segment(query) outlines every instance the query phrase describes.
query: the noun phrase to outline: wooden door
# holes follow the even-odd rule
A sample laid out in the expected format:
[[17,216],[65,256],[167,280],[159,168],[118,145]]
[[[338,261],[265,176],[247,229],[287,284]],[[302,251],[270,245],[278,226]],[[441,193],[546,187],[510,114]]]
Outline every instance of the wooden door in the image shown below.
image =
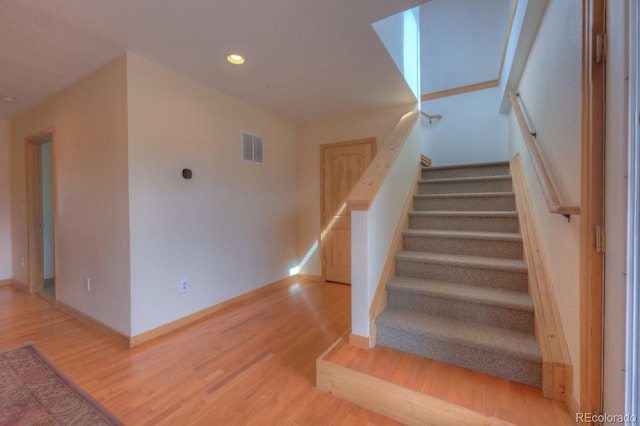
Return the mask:
[[323,278],[328,281],[351,284],[351,218],[346,205],[345,200],[351,190],[358,181],[372,160],[375,154],[375,138],[321,145],[321,223],[322,227],[321,236],[322,270]]

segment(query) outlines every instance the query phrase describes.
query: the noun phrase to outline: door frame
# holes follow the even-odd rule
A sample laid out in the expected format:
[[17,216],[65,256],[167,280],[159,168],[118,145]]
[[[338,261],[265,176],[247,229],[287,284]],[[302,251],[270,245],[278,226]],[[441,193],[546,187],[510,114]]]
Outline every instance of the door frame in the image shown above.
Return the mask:
[[[58,232],[57,209],[57,178],[56,155],[56,145],[54,141],[54,132],[52,128],[29,136],[25,138],[26,184],[26,203],[27,237],[28,248],[27,253],[28,288],[30,293],[38,292],[43,289],[44,279],[43,236],[42,195],[42,159],[41,148],[44,143],[52,142],[53,203],[54,276],[58,278]],[[54,301],[58,298],[55,290],[54,295]],[[55,285],[57,290],[57,279]]]
[[375,137],[366,138],[321,144],[319,148],[320,188],[320,230],[319,245],[321,261],[321,277],[322,281],[326,281],[326,274],[325,272],[326,266],[324,250],[324,244],[325,235],[328,230],[326,229],[324,214],[325,201],[324,190],[324,153],[326,149],[341,147],[353,146],[365,144],[371,144],[372,148],[372,158],[374,158],[377,152],[377,138]]
[[601,413],[603,406],[603,322],[604,302],[603,292],[604,256],[596,248],[596,226],[604,226],[604,180],[605,82],[605,61],[597,63],[595,51],[596,47],[596,34],[605,33],[606,7],[605,0],[583,0],[582,59],[582,107],[581,192],[580,257],[580,321],[581,325],[580,352],[580,398],[579,411],[585,413]]

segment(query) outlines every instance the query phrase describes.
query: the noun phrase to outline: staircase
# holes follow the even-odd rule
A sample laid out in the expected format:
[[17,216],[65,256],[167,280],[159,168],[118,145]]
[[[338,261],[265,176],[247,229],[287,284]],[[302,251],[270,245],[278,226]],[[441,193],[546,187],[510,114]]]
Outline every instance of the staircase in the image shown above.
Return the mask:
[[541,387],[541,354],[533,334],[533,304],[527,293],[528,279],[508,162],[470,165],[423,168],[418,193],[414,198],[414,210],[409,213],[409,229],[403,233],[403,250],[396,255],[396,275],[387,284],[387,306],[376,320],[378,344],[536,387]]

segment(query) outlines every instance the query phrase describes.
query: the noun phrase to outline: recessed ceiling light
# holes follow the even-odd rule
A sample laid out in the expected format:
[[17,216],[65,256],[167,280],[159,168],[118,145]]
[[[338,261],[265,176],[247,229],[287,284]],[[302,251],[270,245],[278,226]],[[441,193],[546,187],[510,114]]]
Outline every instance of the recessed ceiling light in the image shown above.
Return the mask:
[[8,103],[17,101],[16,100],[16,98],[14,97],[4,95],[0,95],[0,101],[4,102],[8,102]]
[[241,55],[237,54],[231,54],[227,56],[227,61],[231,63],[232,64],[239,65],[244,64],[245,60]]

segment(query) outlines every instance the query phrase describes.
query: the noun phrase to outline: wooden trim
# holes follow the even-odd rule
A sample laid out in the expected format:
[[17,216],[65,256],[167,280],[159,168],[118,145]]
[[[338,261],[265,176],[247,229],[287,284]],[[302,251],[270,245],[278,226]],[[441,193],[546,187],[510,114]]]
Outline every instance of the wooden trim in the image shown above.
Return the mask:
[[385,264],[383,269],[371,304],[369,310],[370,334],[370,346],[375,347],[377,343],[377,328],[375,322],[375,318],[385,309],[387,302],[386,284],[395,274],[395,256],[402,249],[403,235],[403,231],[409,228],[409,219],[408,214],[413,208],[414,195],[418,193],[418,182],[422,172],[422,168],[419,164],[417,168],[413,187],[405,200],[403,208],[400,216],[400,220],[397,224],[389,251],[385,260]]
[[567,395],[571,393],[572,381],[572,372],[570,356],[564,333],[559,310],[553,291],[550,276],[541,243],[541,238],[533,211],[533,205],[522,167],[520,155],[518,154],[510,161],[510,166],[513,180],[520,226],[523,239],[523,246],[528,269],[529,283],[529,291],[534,307],[534,333],[542,354],[542,392],[545,397],[565,402]]
[[[344,146],[351,146],[361,144],[366,144],[373,143],[374,149],[374,155],[375,157],[375,152],[377,148],[377,137],[369,137],[365,138],[350,140],[342,141],[326,143],[320,145],[320,153],[322,154],[324,149],[329,148],[334,148]],[[320,159],[322,165],[322,155]]]
[[450,96],[482,90],[499,86],[499,79],[482,82],[458,87],[425,94],[420,97],[422,102]]
[[572,419],[576,419],[578,413],[582,412],[581,411],[577,402],[573,394],[568,394],[566,397],[565,404],[570,415]]
[[297,274],[297,277],[304,280],[313,281],[322,281],[322,277],[319,275],[299,274]]
[[166,334],[179,330],[204,319],[222,310],[231,306],[236,305],[256,296],[273,290],[279,288],[288,286],[296,282],[299,277],[293,276],[271,283],[259,288],[240,295],[200,311],[194,313],[140,334],[130,337],[127,344],[130,347],[134,347],[157,338]]
[[572,214],[576,215],[580,214],[580,206],[569,206],[563,203],[559,196],[553,179],[543,155],[539,148],[536,140],[532,135],[528,124],[520,105],[519,99],[514,91],[510,88],[508,95],[525,141],[542,191],[549,211],[550,213],[568,215]]
[[395,160],[400,150],[410,133],[419,116],[418,110],[416,108],[402,117],[391,133],[384,145],[382,150],[375,156],[372,162],[348,196],[346,201],[350,210],[360,210],[364,211],[368,210],[382,184]]
[[14,280],[11,280],[10,285],[16,289],[22,291],[29,293],[30,293],[28,285]]
[[316,360],[316,387],[319,389],[407,425],[507,425],[511,424],[494,417],[490,417],[451,403],[437,399],[432,397],[330,362],[325,360],[321,357]]
[[582,215],[580,225],[580,321],[581,327],[580,360],[580,412],[602,412],[603,321],[603,283],[604,261],[602,253],[598,253],[595,248],[595,225],[603,225],[603,177],[604,120],[605,64],[595,62],[595,35],[605,31],[605,0],[583,0],[582,94],[581,205]]
[[423,154],[420,154],[421,165],[425,167],[431,167],[432,165],[432,160],[428,157]]
[[84,323],[94,329],[112,338],[125,347],[129,347],[130,337],[118,331],[88,315],[65,303],[58,300],[55,303],[55,307],[59,310],[76,319]]
[[12,285],[12,282],[14,282],[10,279],[3,279],[5,280],[0,280],[0,287],[3,286],[8,286]]
[[372,347],[370,338],[368,337],[350,333],[349,336],[349,344],[358,348],[368,350]]

